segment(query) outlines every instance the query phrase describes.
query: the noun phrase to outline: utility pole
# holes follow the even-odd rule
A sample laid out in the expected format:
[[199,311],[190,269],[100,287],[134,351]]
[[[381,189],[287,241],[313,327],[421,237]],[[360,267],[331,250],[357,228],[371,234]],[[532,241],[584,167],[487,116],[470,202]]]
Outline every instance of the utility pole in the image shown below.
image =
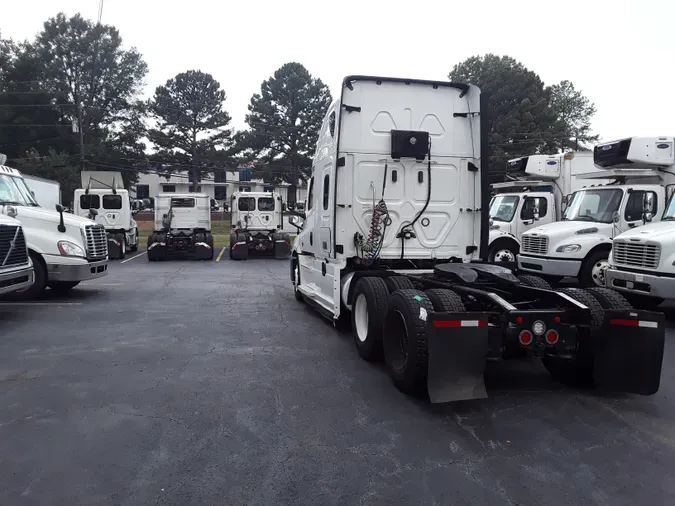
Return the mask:
[[77,121],[77,126],[79,134],[79,138],[80,150],[79,154],[80,162],[80,169],[81,171],[85,170],[85,156],[84,135],[82,125],[82,105],[80,101],[78,101],[78,108],[77,112],[78,116]]

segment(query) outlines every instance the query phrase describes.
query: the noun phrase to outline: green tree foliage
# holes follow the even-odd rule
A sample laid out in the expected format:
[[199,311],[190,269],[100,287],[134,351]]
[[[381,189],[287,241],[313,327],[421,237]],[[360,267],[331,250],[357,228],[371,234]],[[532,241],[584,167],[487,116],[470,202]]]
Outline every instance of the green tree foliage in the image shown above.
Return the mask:
[[557,84],[551,86],[551,106],[557,117],[564,126],[564,134],[558,142],[557,147],[562,150],[572,149],[577,150],[588,150],[590,145],[598,141],[599,135],[592,135],[591,119],[596,114],[596,106],[580,91],[576,90],[572,82],[564,80]]
[[28,174],[48,179],[59,181],[64,206],[72,204],[72,200],[75,189],[80,188],[80,171],[76,160],[74,161],[72,156],[65,152],[58,153],[52,148],[48,149],[47,155],[41,155],[36,149],[32,148],[27,152],[25,157],[21,159],[17,162],[17,168]]
[[529,70],[521,63],[510,57],[488,54],[484,56],[474,56],[454,66],[448,77],[453,81],[470,83],[476,85],[489,95],[489,147],[490,151],[489,170],[495,180],[504,174],[506,161],[511,158],[528,155],[547,150],[565,135],[564,129],[551,106],[551,94],[537,74]]
[[300,179],[306,180],[309,176],[316,143],[323,118],[332,100],[329,89],[320,79],[312,77],[305,67],[298,63],[292,62],[284,65],[261,84],[261,92],[253,95],[251,99],[246,120],[250,130],[241,133],[240,141],[245,150],[245,159],[254,163],[254,175],[274,184],[285,182],[296,185]]
[[218,82],[209,74],[199,71],[190,70],[179,74],[167,81],[165,85],[156,88],[154,96],[149,103],[149,110],[157,122],[157,128],[150,130],[149,137],[158,149],[153,158],[157,161],[167,165],[163,170],[168,173],[177,170],[190,170],[193,189],[197,186],[198,180],[228,163],[235,152],[232,129],[227,128],[232,118],[224,108],[226,94]]

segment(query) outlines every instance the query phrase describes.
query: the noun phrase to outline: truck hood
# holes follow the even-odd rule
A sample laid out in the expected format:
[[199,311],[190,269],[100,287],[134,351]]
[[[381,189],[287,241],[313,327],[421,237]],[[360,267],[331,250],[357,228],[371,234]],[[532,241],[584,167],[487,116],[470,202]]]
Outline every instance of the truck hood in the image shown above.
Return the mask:
[[544,235],[553,238],[555,237],[574,236],[576,232],[587,229],[596,228],[600,234],[611,236],[612,228],[612,224],[583,221],[561,221],[548,224],[528,230],[525,234],[532,235],[530,234]]
[[620,239],[627,240],[631,239],[640,240],[649,240],[660,239],[664,236],[669,236],[675,240],[675,221],[659,221],[626,231],[616,236],[616,239]]
[[[35,220],[58,224],[60,221],[60,217],[58,212],[49,210],[41,207],[15,206],[17,213],[16,219],[27,218]],[[95,223],[91,220],[68,213],[63,212],[64,221],[65,226],[79,227],[83,224],[88,225],[94,225]],[[7,206],[0,206],[3,214],[7,213]]]

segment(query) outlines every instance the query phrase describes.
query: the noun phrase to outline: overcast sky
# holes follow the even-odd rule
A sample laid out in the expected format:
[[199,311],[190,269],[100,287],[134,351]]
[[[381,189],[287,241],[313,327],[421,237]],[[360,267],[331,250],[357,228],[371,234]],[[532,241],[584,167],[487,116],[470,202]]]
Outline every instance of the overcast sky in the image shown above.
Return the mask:
[[[445,80],[453,65],[473,55],[491,52],[512,56],[540,75],[547,85],[568,78],[596,104],[598,111],[592,125],[605,141],[633,135],[675,135],[675,0],[568,0],[556,2],[516,0],[455,1],[431,0],[396,1],[364,0],[208,1],[104,0],[102,22],[118,27],[126,46],[134,46],[142,53],[149,66],[145,95],[150,97],[155,87],[181,71],[197,69],[213,74],[228,94],[227,109],[233,117],[233,127],[242,128],[250,97],[277,68],[289,61],[300,62],[329,86],[336,97],[342,78],[350,73]],[[99,0],[10,0],[3,2],[0,27],[3,36],[18,39],[33,38],[45,20],[61,11],[96,19]]]

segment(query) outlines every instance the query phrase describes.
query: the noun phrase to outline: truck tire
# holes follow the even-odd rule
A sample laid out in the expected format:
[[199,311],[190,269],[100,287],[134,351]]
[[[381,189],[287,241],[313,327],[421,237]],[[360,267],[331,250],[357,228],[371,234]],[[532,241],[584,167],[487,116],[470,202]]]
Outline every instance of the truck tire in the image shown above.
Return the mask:
[[632,305],[626,299],[623,295],[609,288],[594,287],[586,290],[596,298],[604,310],[629,310],[633,309]]
[[505,239],[497,240],[490,247],[488,251],[488,263],[515,263],[517,260],[517,256],[519,252],[519,244],[513,240]]
[[231,242],[230,246],[231,254],[231,258],[234,260],[246,260],[249,255],[248,244],[242,245],[237,246],[239,247],[234,247],[235,243],[245,240],[245,235],[236,233],[234,238],[234,242]]
[[575,356],[571,360],[546,355],[541,361],[554,380],[571,386],[584,388],[593,386],[594,352],[594,336],[600,330],[604,316],[603,308],[601,304],[592,293],[586,290],[577,288],[563,288],[558,291],[571,297],[588,307],[591,313],[590,334],[580,333]]
[[230,245],[228,249],[229,249],[229,256],[231,260],[234,260],[233,251],[233,245],[236,243],[237,237],[236,233],[232,232],[230,234]]
[[551,285],[546,280],[538,276],[521,274],[517,276],[520,281],[525,285],[531,287],[544,289],[548,290],[552,290]]
[[120,243],[119,252],[119,259],[124,259],[126,255],[126,234],[124,233],[117,233],[119,234],[115,234],[115,240],[116,240]]
[[47,276],[46,267],[41,256],[37,253],[30,251],[29,252],[30,257],[33,264],[34,274],[34,283],[26,289],[8,294],[8,300],[25,301],[38,299],[43,295],[47,285]]
[[434,311],[432,303],[424,292],[417,290],[404,289],[397,291],[390,296],[383,327],[383,345],[385,364],[391,378],[398,389],[404,393],[415,396],[425,396],[427,392],[427,379],[428,357],[426,329],[426,316]]
[[405,289],[415,289],[414,285],[410,279],[404,276],[391,276],[389,277],[383,278],[388,289],[390,294],[395,292],[396,290]]
[[146,249],[148,261],[155,261],[156,259],[155,253],[150,248],[152,244],[156,242],[157,238],[154,232],[148,236]]
[[466,309],[460,296],[455,292],[449,289],[427,289],[424,293],[426,294],[432,304],[435,312],[465,312]]
[[139,243],[139,239],[138,228],[136,228],[134,238],[135,236],[135,243],[130,245],[129,246],[129,251],[134,252],[136,252],[138,249]]
[[57,294],[61,295],[65,295],[67,293],[73,288],[80,284],[80,281],[73,281],[69,282],[63,281],[58,282],[48,282],[47,285],[51,290]]
[[299,262],[297,258],[292,260],[293,271],[294,269],[293,282],[294,296],[296,300],[300,302],[304,302],[304,297],[298,288],[300,284],[300,275]]
[[364,277],[358,280],[354,289],[351,316],[352,332],[359,355],[366,361],[374,361],[381,360],[383,355],[383,347],[382,342],[384,318],[387,312],[387,303],[389,296],[389,292],[384,281],[378,277]]
[[605,287],[605,280],[604,272],[602,272],[602,266],[606,264],[609,256],[609,250],[602,250],[591,253],[583,262],[579,274],[579,282],[585,287]]
[[214,249],[214,239],[212,233],[206,233],[206,243],[210,248],[210,254],[208,258],[206,259],[210,260],[213,260],[215,252]]

